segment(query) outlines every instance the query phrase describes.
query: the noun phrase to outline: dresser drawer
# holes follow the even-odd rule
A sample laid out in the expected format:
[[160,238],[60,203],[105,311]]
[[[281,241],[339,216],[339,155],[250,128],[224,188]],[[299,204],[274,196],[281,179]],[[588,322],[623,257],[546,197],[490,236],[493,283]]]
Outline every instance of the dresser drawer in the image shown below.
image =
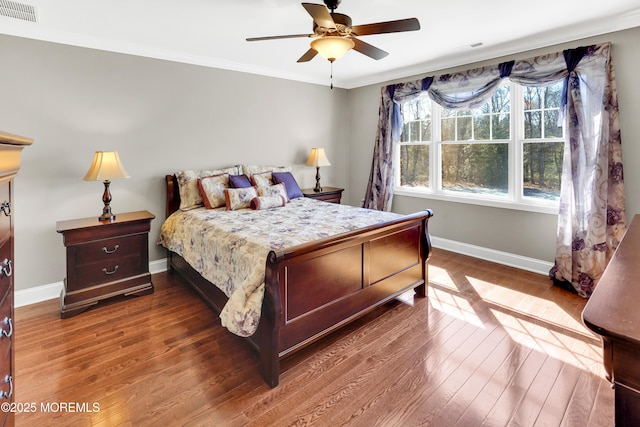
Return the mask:
[[10,192],[10,181],[4,180],[0,180],[0,244],[1,244],[9,239],[11,232],[11,219],[10,212],[11,214]]
[[70,247],[69,250],[76,251],[75,258],[75,266],[81,266],[87,264],[99,262],[106,263],[112,262],[118,259],[134,255],[138,255],[149,248],[147,246],[148,239],[146,234],[135,235],[111,238]]
[[[0,304],[0,355],[4,355],[9,351],[12,341],[14,322],[12,316],[12,294],[8,291]],[[0,384],[2,378],[0,376]]]
[[[13,262],[11,250],[12,242],[10,239],[0,246],[0,298],[4,298],[4,296],[12,283],[13,271]],[[4,263],[6,259],[8,263]]]

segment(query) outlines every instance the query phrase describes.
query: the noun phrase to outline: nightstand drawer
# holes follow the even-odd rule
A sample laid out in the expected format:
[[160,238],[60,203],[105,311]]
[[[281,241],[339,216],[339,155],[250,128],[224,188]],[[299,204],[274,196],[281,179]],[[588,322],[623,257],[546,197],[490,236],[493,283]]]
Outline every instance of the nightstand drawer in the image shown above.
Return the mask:
[[143,265],[142,258],[139,254],[134,254],[130,256],[111,259],[112,260],[86,264],[77,267],[69,275],[67,282],[67,292],[88,287],[94,285],[115,281],[139,274],[148,273],[148,266]]
[[136,235],[112,238],[79,245],[73,247],[69,247],[69,250],[76,251],[76,266],[97,262],[103,262],[105,263],[114,262],[118,259],[132,255],[139,254],[146,249],[148,239],[145,233]]

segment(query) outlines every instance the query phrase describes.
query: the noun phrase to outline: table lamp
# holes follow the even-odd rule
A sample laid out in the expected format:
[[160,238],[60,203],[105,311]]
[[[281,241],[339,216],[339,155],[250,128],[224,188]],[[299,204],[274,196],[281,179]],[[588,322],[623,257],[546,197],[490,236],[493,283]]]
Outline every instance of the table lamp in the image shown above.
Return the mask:
[[325,153],[324,148],[312,148],[311,152],[308,159],[306,163],[307,166],[316,166],[316,185],[313,191],[318,192],[322,191],[322,188],[320,184],[320,177],[319,168],[322,166],[329,166],[331,165],[327,158]]
[[96,181],[103,180],[104,186],[104,192],[102,198],[104,204],[102,216],[98,217],[99,221],[113,221],[116,217],[111,211],[110,203],[112,199],[109,188],[111,179],[128,178],[130,177],[124,168],[116,151],[111,152],[103,151],[96,151],[91,166],[83,179],[86,181]]

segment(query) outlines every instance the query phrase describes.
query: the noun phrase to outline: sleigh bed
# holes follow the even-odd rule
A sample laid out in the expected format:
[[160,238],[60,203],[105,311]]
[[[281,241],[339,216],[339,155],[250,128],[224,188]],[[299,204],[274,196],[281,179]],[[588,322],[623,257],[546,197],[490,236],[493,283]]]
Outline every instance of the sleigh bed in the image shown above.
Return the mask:
[[[259,351],[262,375],[270,387],[276,387],[279,382],[279,363],[282,358],[320,338],[413,288],[417,296],[425,297],[427,293],[427,260],[432,253],[427,224],[433,212],[427,211],[405,216],[397,215],[390,220],[293,246],[269,250],[262,264],[264,291],[256,331],[246,339]],[[203,277],[201,263],[196,263],[195,267],[185,260],[188,256],[161,242],[167,249],[168,270],[182,276],[217,313],[221,313],[230,299],[224,290]],[[178,182],[175,175],[166,175],[166,222],[182,214]],[[329,203],[302,198],[296,203],[307,206],[311,202],[329,207]],[[284,212],[284,208],[276,208],[272,212]],[[203,207],[199,214],[207,216]]]

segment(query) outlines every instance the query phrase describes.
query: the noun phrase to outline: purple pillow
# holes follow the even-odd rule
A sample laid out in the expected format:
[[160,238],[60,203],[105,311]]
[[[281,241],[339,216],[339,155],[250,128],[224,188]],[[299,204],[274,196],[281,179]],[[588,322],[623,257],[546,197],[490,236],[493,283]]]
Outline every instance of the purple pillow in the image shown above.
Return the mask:
[[233,188],[244,188],[251,187],[252,185],[249,179],[246,175],[242,174],[243,175],[230,175],[229,178],[229,186]]
[[284,184],[287,192],[288,197],[292,200],[296,198],[304,197],[302,192],[298,184],[293,176],[290,172],[272,172],[272,178],[275,184],[282,183]]

